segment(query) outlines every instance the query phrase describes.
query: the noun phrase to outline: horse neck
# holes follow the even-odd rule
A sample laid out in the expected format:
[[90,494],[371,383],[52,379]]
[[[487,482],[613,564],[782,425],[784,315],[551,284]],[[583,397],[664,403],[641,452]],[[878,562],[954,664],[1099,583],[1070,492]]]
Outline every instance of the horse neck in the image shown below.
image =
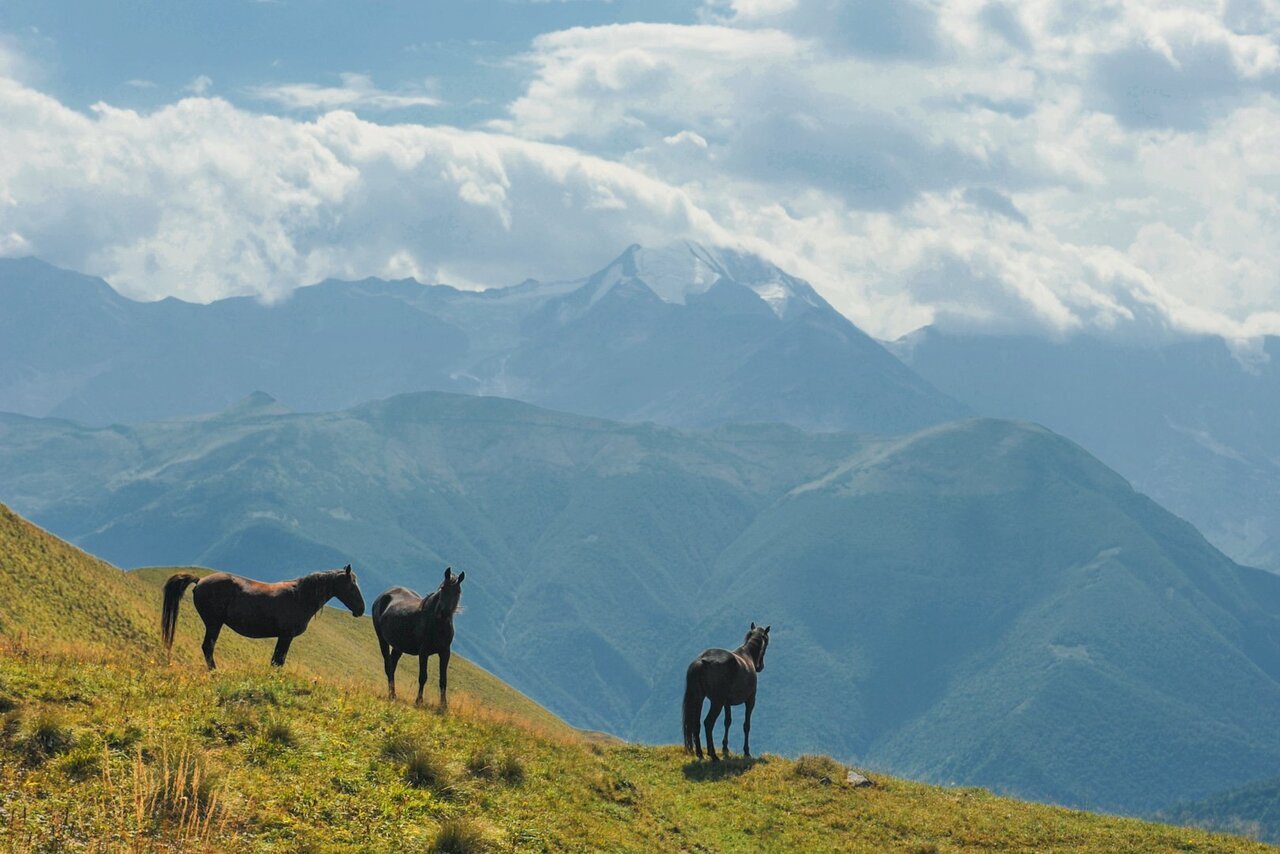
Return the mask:
[[761,641],[755,637],[751,637],[734,652],[744,655],[751,661],[754,667],[758,658],[758,653],[761,646]]
[[434,623],[451,620],[453,615],[452,611],[446,611],[444,607],[442,598],[438,589],[425,597],[421,606],[428,622]]
[[313,614],[334,596],[333,575],[328,572],[318,572],[304,577],[298,580],[298,587],[301,599],[305,606]]

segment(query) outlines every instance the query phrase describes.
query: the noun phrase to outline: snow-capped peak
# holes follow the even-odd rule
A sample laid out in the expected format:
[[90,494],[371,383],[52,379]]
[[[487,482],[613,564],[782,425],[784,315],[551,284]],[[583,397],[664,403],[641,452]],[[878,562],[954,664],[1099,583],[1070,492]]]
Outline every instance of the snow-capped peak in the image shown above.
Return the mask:
[[655,248],[633,245],[607,267],[588,280],[595,286],[591,302],[595,302],[622,280],[639,280],[664,302],[683,305],[693,295],[704,293],[721,280],[734,282],[753,291],[781,318],[794,307],[796,299],[809,306],[821,306],[822,300],[807,283],[793,277],[756,255],[725,248],[714,248],[686,240]]

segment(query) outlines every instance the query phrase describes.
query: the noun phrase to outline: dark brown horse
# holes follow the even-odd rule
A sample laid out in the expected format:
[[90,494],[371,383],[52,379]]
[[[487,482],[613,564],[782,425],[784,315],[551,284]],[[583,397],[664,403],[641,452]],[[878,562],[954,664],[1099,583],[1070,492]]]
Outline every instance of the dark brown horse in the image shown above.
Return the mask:
[[317,572],[294,580],[272,583],[265,583],[225,573],[214,573],[202,579],[190,573],[177,573],[165,582],[161,625],[162,637],[166,650],[171,650],[182,595],[189,585],[194,584],[193,601],[206,629],[202,648],[209,670],[215,669],[214,648],[222,627],[226,625],[241,635],[252,638],[278,638],[271,664],[282,666],[293,638],[303,633],[311,619],[331,598],[336,597],[358,618],[364,611],[364,601],[350,564],[341,569]]
[[371,611],[373,625],[382,652],[390,697],[396,698],[395,674],[400,656],[407,654],[419,656],[419,677],[416,703],[421,705],[428,671],[428,657],[433,654],[439,655],[439,696],[441,709],[447,708],[447,673],[454,634],[453,617],[459,603],[465,571],[453,576],[451,568],[446,568],[443,580],[437,590],[424,598],[406,588],[394,587],[377,596]]
[[699,760],[703,756],[699,730],[699,717],[704,699],[710,698],[710,708],[704,722],[709,756],[712,761],[719,761],[714,746],[714,725],[722,709],[725,713],[723,751],[727,757],[729,751],[728,741],[732,705],[745,704],[744,741],[743,756],[750,757],[749,736],[757,686],[757,673],[764,669],[764,660],[769,641],[769,626],[757,628],[753,621],[743,644],[732,652],[721,649],[708,649],[698,656],[688,667],[683,705],[683,727],[686,752],[695,752]]

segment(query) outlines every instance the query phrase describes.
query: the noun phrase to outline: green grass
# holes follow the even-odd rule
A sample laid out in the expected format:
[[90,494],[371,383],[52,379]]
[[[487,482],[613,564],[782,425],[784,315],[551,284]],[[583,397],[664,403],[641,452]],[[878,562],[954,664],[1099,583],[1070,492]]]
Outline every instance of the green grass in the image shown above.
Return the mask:
[[[16,638],[33,647],[93,648],[161,664],[167,659],[158,637],[162,583],[177,570],[203,575],[213,570],[181,567],[149,568],[126,573],[77,549],[29,523],[0,504],[0,554],[5,555],[0,577],[0,637]],[[324,607],[290,649],[285,670],[301,675],[354,681],[371,690],[386,690],[381,660],[369,617],[355,618],[345,610]],[[450,667],[450,698],[513,714],[548,729],[567,731],[571,729],[552,713],[475,665],[455,654]],[[226,629],[219,639],[215,654],[220,667],[232,671],[270,661],[275,640],[247,640]],[[187,592],[182,603],[171,659],[174,666],[204,666],[200,648],[204,630]],[[416,659],[403,659],[398,679],[402,695],[417,683]],[[433,659],[429,697],[434,697],[435,663]],[[0,713],[5,699],[0,691]]]
[[[959,850],[989,848],[1028,850],[1225,851],[1265,850],[1257,843],[1190,830],[1007,800],[982,790],[939,788],[875,775],[874,787],[854,788],[843,783],[843,767],[824,759],[735,758],[715,766],[691,762],[679,749],[595,743],[530,726],[477,705],[442,713],[384,699],[357,682],[321,680],[260,666],[209,675],[194,665],[164,668],[126,656],[43,652],[10,643],[0,650],[0,692],[14,700],[22,725],[0,743],[0,832],[17,851],[72,847],[142,849],[179,838],[214,848],[428,850],[687,850],[710,851]],[[35,723],[55,719],[71,751],[30,763],[25,742]],[[484,769],[509,757],[522,769],[512,778]],[[131,726],[143,733],[132,745],[112,735]],[[73,767],[70,756],[97,757],[88,768]],[[228,741],[218,733],[243,725],[243,737]],[[270,734],[287,721],[288,741]]]
[[[187,607],[173,663],[165,664],[155,641],[155,578],[119,573],[11,516],[0,512],[0,543],[11,561],[0,575],[0,847],[14,851],[202,849],[212,850],[625,851],[946,851],[992,849],[1054,851],[1255,851],[1265,847],[1248,840],[1004,799],[983,790],[941,788],[875,775],[871,788],[845,785],[844,767],[824,757],[733,759],[716,765],[692,762],[677,747],[651,748],[587,739],[479,670],[458,668],[473,681],[446,713],[386,699],[361,622],[341,613],[325,614],[294,648],[311,650],[282,670],[267,666],[271,643],[234,640],[226,644],[221,670],[209,674],[199,660]],[[79,595],[61,610],[54,597]]]

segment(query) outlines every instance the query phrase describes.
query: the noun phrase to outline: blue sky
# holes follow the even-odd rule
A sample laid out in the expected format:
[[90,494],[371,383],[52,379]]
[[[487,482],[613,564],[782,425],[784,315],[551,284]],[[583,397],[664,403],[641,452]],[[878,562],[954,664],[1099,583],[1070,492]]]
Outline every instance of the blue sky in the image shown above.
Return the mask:
[[587,274],[628,245],[689,238],[747,248],[804,277],[866,330],[889,339],[923,325],[1061,336],[1085,330],[1119,335],[1220,334],[1243,345],[1280,329],[1280,3],[1275,0],[1022,0],[755,0],[396,3],[271,1],[80,3],[0,0],[0,255],[33,255],[102,276],[132,297],[207,300],[234,293],[284,299],[293,287],[326,277],[407,276],[474,287]]
[[433,110],[405,108],[394,119],[466,124],[493,117],[521,90],[522,77],[508,62],[541,33],[574,27],[647,20],[694,21],[696,3],[643,0],[532,2],[525,0],[461,0],[457,2],[353,2],[349,0],[205,0],[201,2],[70,2],[63,0],[0,2],[0,27],[47,71],[45,91],[82,110],[103,99],[123,108],[152,109],[184,95],[192,81],[205,76],[212,81],[207,91],[254,107],[246,93],[256,87],[302,81],[339,86],[341,73],[364,74],[380,86],[448,92],[449,97]]

